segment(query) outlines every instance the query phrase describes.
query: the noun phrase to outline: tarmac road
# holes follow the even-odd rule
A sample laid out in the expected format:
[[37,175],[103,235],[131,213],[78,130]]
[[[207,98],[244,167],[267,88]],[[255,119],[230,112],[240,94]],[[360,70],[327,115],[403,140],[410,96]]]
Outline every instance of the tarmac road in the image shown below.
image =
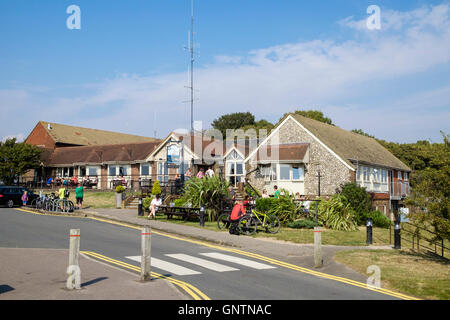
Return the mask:
[[[216,244],[208,246],[192,241],[187,241],[180,238],[167,236],[154,232],[152,236],[152,271],[189,284],[202,293],[204,298],[230,300],[242,299],[249,300],[300,300],[304,299],[333,300],[364,300],[399,299],[396,297],[349,284],[290,269],[268,260],[257,259],[247,255],[243,255]],[[81,229],[81,250],[95,253],[131,265],[140,267],[140,231],[130,228],[85,218],[37,215],[13,209],[0,208],[0,247],[69,249],[69,229]]]

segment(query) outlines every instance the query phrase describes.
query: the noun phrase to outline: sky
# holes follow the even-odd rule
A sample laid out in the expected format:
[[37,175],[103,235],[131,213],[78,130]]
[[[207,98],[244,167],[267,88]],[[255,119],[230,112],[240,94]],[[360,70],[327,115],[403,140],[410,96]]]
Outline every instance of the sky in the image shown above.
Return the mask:
[[[382,139],[403,143],[424,140],[442,142],[441,130],[450,134],[450,1],[396,0],[389,1],[339,0],[304,1],[300,0],[194,0],[196,50],[194,74],[195,97],[194,120],[203,122],[203,128],[209,128],[212,121],[225,113],[250,111],[255,117],[276,123],[285,113],[301,109],[319,109],[337,125],[347,130],[360,129]],[[39,120],[112,131],[163,138],[171,131],[182,128],[190,129],[190,111],[188,83],[189,54],[186,50],[190,25],[190,0],[45,0],[0,0],[0,140],[13,137],[24,140]],[[80,29],[69,29],[66,22],[73,14],[66,9],[73,4],[80,8]],[[367,22],[374,14],[366,10],[372,5],[380,7],[380,29],[368,29]]]

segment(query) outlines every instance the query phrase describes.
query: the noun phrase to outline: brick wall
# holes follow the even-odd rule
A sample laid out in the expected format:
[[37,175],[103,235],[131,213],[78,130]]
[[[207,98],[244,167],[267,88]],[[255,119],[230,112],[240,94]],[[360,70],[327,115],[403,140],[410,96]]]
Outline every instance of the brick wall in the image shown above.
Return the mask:
[[55,147],[55,142],[51,136],[48,133],[41,123],[40,124],[39,122],[30,134],[25,141],[25,143],[26,143],[38,146],[44,146],[45,148],[54,149]]

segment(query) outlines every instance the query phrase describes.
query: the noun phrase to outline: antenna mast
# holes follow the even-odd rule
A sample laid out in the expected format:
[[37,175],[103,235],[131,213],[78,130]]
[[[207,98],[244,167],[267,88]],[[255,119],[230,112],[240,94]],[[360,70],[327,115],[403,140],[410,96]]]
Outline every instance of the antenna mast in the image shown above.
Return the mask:
[[191,20],[190,41],[189,47],[190,55],[190,82],[191,98],[190,102],[191,106],[191,134],[194,134],[194,128],[193,124],[194,122],[193,118],[194,96],[194,84],[193,80],[194,73],[193,75],[194,59],[194,30],[193,32],[194,26],[194,0],[191,0]]

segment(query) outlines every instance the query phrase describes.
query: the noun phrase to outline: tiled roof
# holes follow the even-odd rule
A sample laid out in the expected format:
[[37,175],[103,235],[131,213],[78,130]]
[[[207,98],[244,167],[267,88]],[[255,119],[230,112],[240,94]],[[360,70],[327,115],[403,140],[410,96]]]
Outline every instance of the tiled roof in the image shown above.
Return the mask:
[[81,164],[113,163],[128,162],[126,163],[144,161],[159,143],[159,141],[155,142],[133,143],[108,145],[94,146],[68,147],[55,149],[48,159],[46,164],[47,166]]
[[132,143],[145,142],[151,142],[158,141],[158,139],[127,134],[115,132],[93,129],[79,127],[41,121],[39,122],[54,140],[56,143],[85,146]]

